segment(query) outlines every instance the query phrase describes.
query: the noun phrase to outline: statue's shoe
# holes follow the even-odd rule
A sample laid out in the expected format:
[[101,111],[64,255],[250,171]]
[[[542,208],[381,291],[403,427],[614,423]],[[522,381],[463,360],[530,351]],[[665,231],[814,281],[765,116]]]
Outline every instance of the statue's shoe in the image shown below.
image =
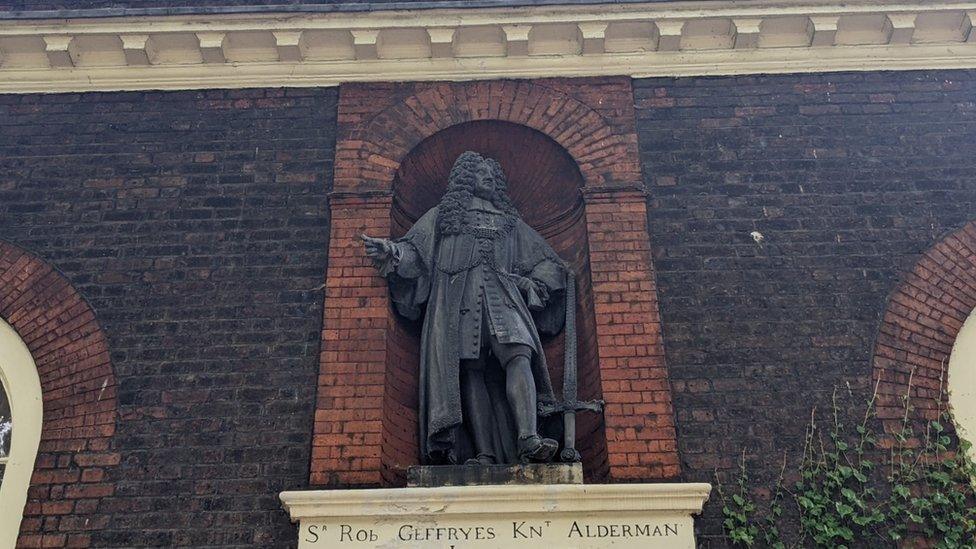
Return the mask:
[[493,455],[487,454],[479,454],[475,457],[471,458],[465,461],[464,466],[482,466],[495,465],[496,461]]
[[522,463],[536,462],[541,463],[550,462],[558,449],[558,444],[555,440],[542,437],[538,435],[532,435],[524,438],[520,438],[518,442],[519,458]]

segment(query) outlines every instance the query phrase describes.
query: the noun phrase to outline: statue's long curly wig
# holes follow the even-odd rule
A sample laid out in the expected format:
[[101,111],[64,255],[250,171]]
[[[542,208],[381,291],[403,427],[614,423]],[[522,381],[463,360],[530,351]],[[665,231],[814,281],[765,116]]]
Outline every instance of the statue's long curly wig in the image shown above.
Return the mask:
[[494,205],[506,215],[507,228],[511,228],[519,216],[515,207],[507,193],[507,180],[500,164],[494,159],[486,158],[475,152],[468,151],[461,154],[455,162],[449,175],[447,190],[441,201],[438,216],[438,227],[441,235],[458,234],[464,231],[467,221],[465,213],[474,196],[475,173],[483,163],[487,163],[495,183],[495,191],[491,200]]

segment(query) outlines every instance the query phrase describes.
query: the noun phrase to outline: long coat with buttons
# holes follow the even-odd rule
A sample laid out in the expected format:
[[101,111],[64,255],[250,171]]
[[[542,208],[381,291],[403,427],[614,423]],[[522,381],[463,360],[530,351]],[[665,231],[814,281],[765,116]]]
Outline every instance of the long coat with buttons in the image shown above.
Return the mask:
[[[380,268],[389,281],[393,301],[399,313],[413,321],[423,317],[420,359],[419,423],[422,461],[426,463],[461,463],[473,453],[463,427],[459,367],[461,358],[477,358],[483,332],[481,322],[491,322],[491,332],[503,343],[524,343],[532,349],[532,369],[535,380],[540,415],[546,415],[554,409],[555,400],[539,334],[556,334],[561,330],[565,316],[566,267],[541,236],[519,218],[490,240],[474,232],[444,235],[437,234],[438,206],[426,213],[394,246],[393,259]],[[486,375],[494,411],[496,457],[503,462],[515,462],[515,434],[504,390],[504,376],[499,367],[489,364]],[[523,295],[516,284],[519,277],[527,277],[546,286],[550,295],[546,303],[537,295]]]

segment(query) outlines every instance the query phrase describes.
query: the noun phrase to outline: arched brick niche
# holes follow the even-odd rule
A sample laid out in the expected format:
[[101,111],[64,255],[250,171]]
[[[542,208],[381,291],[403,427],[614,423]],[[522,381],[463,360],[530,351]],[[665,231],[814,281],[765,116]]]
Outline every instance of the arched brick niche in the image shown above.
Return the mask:
[[116,384],[105,337],[91,308],[72,287],[66,278],[40,259],[11,244],[0,241],[0,315],[21,337],[34,359],[40,379],[43,397],[43,421],[40,444],[17,547],[86,547],[90,544],[89,532],[106,526],[108,516],[99,513],[100,500],[114,493],[114,484],[107,480],[107,469],[119,464],[119,455],[111,451],[110,440],[115,431],[117,414]]
[[[437,178],[454,145],[449,139],[431,137],[443,132],[490,155],[493,145],[514,183],[525,176],[542,183],[549,176],[513,161],[517,153],[491,144],[507,132],[519,132],[547,157],[535,167],[573,166],[571,178],[558,180],[565,193],[535,196],[567,215],[538,225],[543,236],[563,235],[567,241],[552,240],[558,251],[581,241],[574,264],[589,265],[591,295],[583,298],[584,308],[592,301],[593,341],[581,342],[597,366],[584,373],[583,384],[601,391],[606,402],[603,437],[592,434],[599,422],[584,419],[580,432],[606,443],[606,448],[583,449],[590,457],[589,474],[608,481],[661,480],[679,474],[671,396],[665,363],[639,165],[632,92],[628,78],[447,83],[355,84],[341,87],[330,244],[319,386],[311,469],[311,484],[330,486],[398,485],[403,467],[417,462],[415,364],[403,342],[412,337],[392,312],[385,284],[364,256],[358,234],[396,235],[439,199]],[[417,194],[397,192],[411,181],[422,181]],[[522,215],[535,216],[533,203]]]
[[[602,399],[596,351],[596,337],[589,263],[589,252],[582,197],[583,177],[571,156],[548,136],[530,128],[508,122],[490,120],[469,122],[450,127],[429,137],[419,144],[403,159],[393,181],[392,234],[399,237],[426,211],[437,204],[446,189],[448,174],[457,156],[469,149],[499,160],[509,180],[509,193],[525,221],[547,239],[559,256],[569,261],[580,276],[578,283],[578,370],[581,399]],[[403,374],[394,376],[386,394],[385,417],[416,418],[419,335],[415,327],[398,324],[393,340],[395,360],[388,361],[388,369],[401,369]],[[601,415],[579,414],[579,442],[588,479],[604,479],[607,474],[606,438]],[[404,427],[400,422],[384,421],[384,450],[396,453],[383,463],[412,465],[416,463],[416,422]],[[556,395],[562,392],[565,333],[543,342]],[[402,467],[394,467],[393,476],[401,476]],[[386,425],[397,425],[392,431]]]
[[339,137],[337,144],[334,185],[336,190],[355,191],[389,191],[400,161],[422,140],[448,127],[474,120],[500,120],[527,126],[549,136],[571,154],[583,175],[587,187],[639,186],[641,181],[630,79],[602,79],[475,82],[471,83],[346,85],[340,90]]
[[903,398],[910,389],[913,404],[920,418],[935,419],[939,413],[940,401],[945,395],[949,361],[955,341],[963,325],[976,306],[976,222],[971,222],[961,229],[947,236],[925,252],[891,296],[878,335],[873,363],[874,378],[878,381],[878,415],[889,432],[898,428],[904,413]]
[[572,156],[547,135],[523,125],[498,120],[478,120],[459,124],[440,131],[418,144],[402,161],[393,181],[394,200],[393,207],[395,230],[405,229],[424,213],[439,202],[446,189],[447,178],[454,161],[463,151],[472,150],[496,159],[502,164],[509,181],[509,193],[524,219],[538,230],[549,230],[555,233],[552,227],[581,209],[581,195],[579,191],[584,185],[583,177]]

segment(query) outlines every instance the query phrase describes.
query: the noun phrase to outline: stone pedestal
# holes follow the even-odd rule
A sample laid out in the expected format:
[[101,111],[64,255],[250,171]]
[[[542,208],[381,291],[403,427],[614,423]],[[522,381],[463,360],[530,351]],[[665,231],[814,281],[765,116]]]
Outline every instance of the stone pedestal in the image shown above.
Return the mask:
[[455,486],[554,484],[583,484],[582,466],[578,463],[539,464],[472,466],[461,465],[455,466],[418,466],[407,468],[408,487],[432,487]]
[[542,546],[554,549],[657,549],[689,549],[695,547],[692,515],[699,513],[711,490],[710,484],[625,484],[603,485],[564,484],[421,487],[386,489],[283,492],[280,497],[292,520],[299,523],[299,549],[335,548],[498,549],[537,549]]

